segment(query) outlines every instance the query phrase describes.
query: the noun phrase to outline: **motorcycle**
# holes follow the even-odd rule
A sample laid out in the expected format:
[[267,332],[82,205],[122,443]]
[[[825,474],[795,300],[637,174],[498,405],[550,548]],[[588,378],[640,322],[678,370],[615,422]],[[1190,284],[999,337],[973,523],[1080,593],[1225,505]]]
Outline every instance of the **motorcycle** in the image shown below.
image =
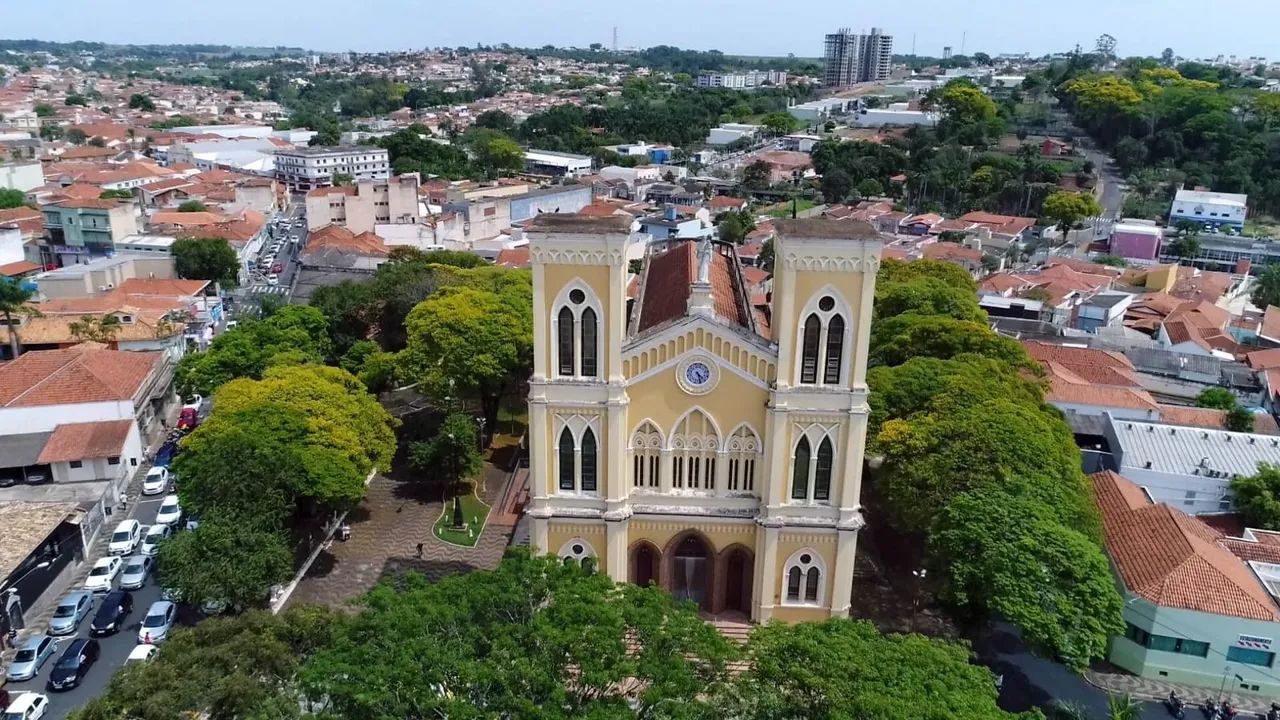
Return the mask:
[[1217,702],[1211,698],[1207,698],[1202,707],[1202,711],[1207,720],[1220,720],[1220,711]]
[[1164,700],[1164,704],[1169,714],[1178,719],[1181,720],[1185,717],[1185,704],[1183,700],[1177,696],[1175,692],[1171,691],[1168,697]]

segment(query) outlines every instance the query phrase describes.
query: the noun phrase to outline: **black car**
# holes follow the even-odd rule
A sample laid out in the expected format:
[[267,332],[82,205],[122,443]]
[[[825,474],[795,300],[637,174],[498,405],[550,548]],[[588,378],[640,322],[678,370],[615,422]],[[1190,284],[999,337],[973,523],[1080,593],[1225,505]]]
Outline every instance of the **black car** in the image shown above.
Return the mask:
[[113,590],[104,597],[99,608],[90,625],[90,636],[103,636],[113,634],[122,628],[126,618],[131,614],[133,607],[132,593],[122,590]]
[[91,639],[76,639],[67,648],[52,669],[46,688],[51,691],[67,690],[77,687],[99,656],[99,645],[97,640]]

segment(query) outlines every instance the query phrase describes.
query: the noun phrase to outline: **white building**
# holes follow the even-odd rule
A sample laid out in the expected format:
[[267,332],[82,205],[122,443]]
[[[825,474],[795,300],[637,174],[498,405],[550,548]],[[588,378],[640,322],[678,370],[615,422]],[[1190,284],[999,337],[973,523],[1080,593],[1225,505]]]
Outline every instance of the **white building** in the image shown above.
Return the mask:
[[697,87],[743,89],[760,87],[767,84],[777,86],[786,84],[788,80],[788,74],[784,71],[765,70],[767,71],[752,71],[741,73],[706,73],[698,75],[696,82]]
[[937,123],[938,118],[935,113],[922,111],[888,108],[890,109],[865,109],[860,111],[852,116],[853,123],[859,126],[879,127],[885,125],[903,126],[908,125],[921,125],[932,126]]
[[1280,437],[1275,436],[1145,422],[1139,419],[1124,419],[1108,414],[1105,433],[1120,473],[1145,489],[1156,502],[1164,502],[1189,514],[1221,512],[1232,509],[1227,487],[1233,477],[1254,475],[1261,463],[1280,465]]
[[706,140],[706,144],[720,146],[727,145],[742,139],[754,139],[763,127],[758,125],[737,123],[724,123],[718,127],[711,129]]
[[557,177],[574,178],[589,174],[592,167],[592,159],[587,156],[559,152],[530,149],[525,151],[524,158],[526,172]]
[[334,174],[349,175],[353,181],[364,180],[387,180],[390,174],[389,156],[386,149],[370,146],[314,146],[280,150],[275,153],[275,171],[277,179],[283,182],[293,191],[308,191],[316,188],[332,186]]
[[38,160],[24,163],[16,162],[0,164],[0,188],[7,188],[19,190],[25,192],[41,186],[45,183],[42,165]]
[[134,234],[125,237],[114,245],[117,253],[126,253],[164,257],[171,255],[171,247],[176,242],[176,238],[172,236]]
[[1247,195],[1193,190],[1178,190],[1170,210],[1170,225],[1176,225],[1178,221],[1185,220],[1213,227],[1228,226],[1242,231],[1247,211]]

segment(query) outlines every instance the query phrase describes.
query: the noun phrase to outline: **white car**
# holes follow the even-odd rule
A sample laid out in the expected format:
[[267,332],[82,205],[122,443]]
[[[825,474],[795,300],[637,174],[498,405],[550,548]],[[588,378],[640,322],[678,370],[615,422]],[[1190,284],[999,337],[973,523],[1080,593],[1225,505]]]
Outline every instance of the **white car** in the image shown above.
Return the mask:
[[16,697],[3,712],[3,720],[40,720],[48,715],[49,707],[49,701],[46,695],[30,692],[26,692],[17,695]]
[[168,490],[170,482],[169,475],[169,471],[167,467],[152,467],[147,473],[143,480],[142,489],[142,495],[154,495],[163,493]]
[[157,553],[159,542],[171,536],[172,530],[169,525],[161,524],[156,524],[149,527],[144,536],[141,546],[140,551],[142,555],[153,556]]
[[84,583],[84,589],[96,593],[104,593],[111,590],[113,582],[120,572],[124,561],[118,556],[113,555],[98,560],[94,565]]
[[148,555],[136,555],[127,559],[120,576],[120,588],[126,590],[135,590],[143,587],[153,567],[154,559]]
[[116,527],[111,537],[108,548],[108,552],[113,555],[127,555],[133,553],[137,548],[141,540],[142,528],[138,520],[131,519],[121,521]]
[[199,411],[203,403],[203,396],[195,393],[189,401],[183,405],[183,409],[190,408]]
[[274,286],[278,285],[279,279],[278,274],[273,273],[267,276],[267,284],[270,286]]
[[137,645],[129,654],[125,662],[126,664],[133,663],[145,663],[150,662],[158,651],[158,647],[154,645],[144,644],[142,645]]
[[155,523],[165,525],[173,525],[177,523],[181,516],[181,509],[179,503],[179,497],[173,493],[165,496],[157,513]]
[[153,644],[163,641],[172,627],[176,618],[176,605],[172,602],[164,600],[153,602],[140,626],[138,633],[138,643]]

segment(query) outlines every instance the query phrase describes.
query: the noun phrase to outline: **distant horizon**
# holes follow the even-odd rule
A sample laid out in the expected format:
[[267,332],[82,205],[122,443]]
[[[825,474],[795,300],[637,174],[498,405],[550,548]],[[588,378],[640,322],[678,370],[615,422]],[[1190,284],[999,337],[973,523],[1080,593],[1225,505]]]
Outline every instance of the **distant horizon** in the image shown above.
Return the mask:
[[[1088,52],[1104,32],[1118,39],[1117,55],[1159,56],[1166,46],[1184,58],[1210,59],[1219,55],[1245,58],[1277,52],[1272,28],[1280,23],[1280,4],[1266,0],[1221,0],[1214,13],[1232,19],[1230,34],[1204,32],[1204,28],[1181,20],[1204,11],[1203,3],[1190,0],[1078,0],[1070,12],[1050,14],[1038,4],[982,0],[924,0],[909,9],[879,6],[855,12],[835,0],[815,0],[806,6],[802,23],[762,0],[652,0],[644,17],[586,0],[558,0],[554,3],[478,0],[465,4],[427,4],[419,0],[373,0],[353,13],[350,5],[332,0],[312,0],[303,16],[294,5],[261,0],[226,0],[174,17],[171,4],[152,0],[131,0],[127,14],[89,0],[48,0],[5,8],[7,28],[22,28],[23,38],[62,42],[82,41],[126,45],[207,44],[249,47],[295,47],[318,52],[401,52],[426,48],[509,44],[516,47],[587,47],[594,42],[610,48],[615,25],[620,49],[668,45],[693,50],[718,50],[728,55],[814,58],[822,55],[823,35],[844,26],[861,31],[874,26],[893,36],[895,55],[915,54],[939,58],[947,45],[957,54],[1029,53],[1034,57],[1070,51],[1078,44]],[[157,18],[165,18],[163,34],[155,29]]]

